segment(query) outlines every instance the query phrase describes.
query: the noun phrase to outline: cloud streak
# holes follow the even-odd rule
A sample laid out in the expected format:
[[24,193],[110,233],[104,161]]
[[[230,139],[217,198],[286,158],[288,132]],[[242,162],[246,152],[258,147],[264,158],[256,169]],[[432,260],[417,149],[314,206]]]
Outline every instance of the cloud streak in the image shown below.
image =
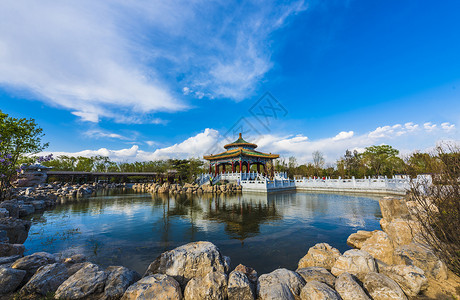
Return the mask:
[[[271,33],[286,24],[289,17],[307,9],[302,0],[286,5],[275,1],[266,2],[251,1],[240,4],[224,1],[140,1],[136,2],[116,1],[91,1],[87,0],[59,2],[44,0],[39,2],[27,1],[7,1],[0,3],[0,85],[10,88],[30,91],[32,97],[52,105],[67,109],[83,121],[98,122],[101,118],[109,118],[122,123],[162,123],[150,115],[156,112],[173,112],[186,109],[190,106],[181,98],[183,88],[196,97],[221,97],[241,100],[253,91],[257,83],[272,66],[270,46],[267,41]],[[206,10],[206,18],[201,14]]]

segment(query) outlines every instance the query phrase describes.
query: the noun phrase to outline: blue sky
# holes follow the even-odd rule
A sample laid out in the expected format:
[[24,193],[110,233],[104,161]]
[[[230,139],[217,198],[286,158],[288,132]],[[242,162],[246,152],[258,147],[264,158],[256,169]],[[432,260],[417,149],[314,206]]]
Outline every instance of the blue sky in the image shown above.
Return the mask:
[[[0,109],[12,116],[34,118],[45,131],[50,152],[84,155],[104,154],[121,161],[144,160],[174,157],[199,157],[206,153],[215,152],[242,127],[251,141],[258,143],[262,151],[296,156],[300,162],[310,161],[312,151],[321,150],[332,163],[347,149],[361,149],[372,144],[391,144],[405,153],[416,150],[426,150],[445,140],[459,141],[460,105],[460,20],[457,15],[460,5],[458,1],[429,2],[425,1],[245,1],[68,1],[60,3],[45,1],[4,1],[0,5]],[[273,112],[267,105],[267,92],[274,97],[278,114],[256,118],[253,113],[265,107],[265,113]]]

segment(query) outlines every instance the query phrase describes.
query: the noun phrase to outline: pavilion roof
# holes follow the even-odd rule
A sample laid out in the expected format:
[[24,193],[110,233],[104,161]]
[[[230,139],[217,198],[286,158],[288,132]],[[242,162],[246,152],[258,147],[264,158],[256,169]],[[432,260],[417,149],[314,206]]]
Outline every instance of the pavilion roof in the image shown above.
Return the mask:
[[234,149],[228,150],[224,152],[214,155],[204,156],[203,158],[207,160],[216,160],[230,158],[238,157],[242,156],[255,157],[263,158],[274,159],[278,158],[280,156],[277,154],[269,154],[253,150],[240,147],[236,149]]
[[257,145],[252,143],[250,143],[246,141],[242,138],[242,134],[240,132],[239,134],[239,138],[235,141],[232,143],[225,145],[224,148],[227,149],[231,147],[246,147],[253,148],[253,149],[257,148]]

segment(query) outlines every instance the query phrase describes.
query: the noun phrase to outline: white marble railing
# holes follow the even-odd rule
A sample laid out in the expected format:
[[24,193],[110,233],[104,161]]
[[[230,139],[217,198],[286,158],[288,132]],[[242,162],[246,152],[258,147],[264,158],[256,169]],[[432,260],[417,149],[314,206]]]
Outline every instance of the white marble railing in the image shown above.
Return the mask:
[[[221,174],[213,178],[213,183],[223,180],[237,180],[243,187],[243,191],[260,191],[264,192],[293,189],[317,191],[339,191],[388,193],[391,192],[403,194],[411,187],[411,179],[404,177],[394,177],[390,179],[386,177],[357,179],[353,177],[350,179],[343,179],[339,177],[338,179],[324,178],[305,178],[292,180],[287,178],[287,173],[276,173],[273,181],[256,172],[246,173],[240,173],[232,172]],[[208,183],[210,174],[201,174],[200,184]]]
[[332,179],[328,178],[324,179],[318,178],[314,179],[310,178],[304,178],[295,180],[297,189],[327,189],[336,190],[343,189],[341,190],[372,191],[389,191],[404,192],[410,188],[411,182],[409,178],[395,178],[389,179],[385,177],[381,178],[375,178],[355,179],[354,177],[351,179]]
[[[226,173],[222,173],[215,176],[212,174],[202,174],[198,176],[197,180],[198,184],[202,185],[208,183],[210,178],[213,177],[213,183],[216,183],[221,180],[237,181],[248,180],[266,179],[264,175],[260,173],[256,172],[251,172],[247,173],[243,172],[230,172]],[[275,172],[274,177],[275,180],[284,180],[288,179],[286,172]]]

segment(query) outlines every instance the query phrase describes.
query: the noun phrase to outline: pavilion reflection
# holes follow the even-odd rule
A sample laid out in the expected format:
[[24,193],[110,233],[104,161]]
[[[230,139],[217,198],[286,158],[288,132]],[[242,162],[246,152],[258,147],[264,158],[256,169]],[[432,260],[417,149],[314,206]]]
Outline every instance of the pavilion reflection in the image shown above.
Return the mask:
[[161,202],[163,207],[163,215],[161,219],[156,221],[154,227],[160,226],[163,236],[162,240],[166,243],[169,239],[171,219],[177,217],[189,219],[190,225],[188,232],[192,240],[196,233],[200,224],[200,230],[206,230],[206,226],[202,225],[210,223],[205,221],[217,222],[225,224],[224,231],[232,238],[237,239],[243,242],[247,238],[260,234],[260,227],[263,223],[282,219],[282,215],[278,211],[274,202],[269,203],[267,195],[260,194],[258,195],[227,195],[223,194],[219,195],[205,194],[200,196],[184,195],[155,195],[154,203]]

